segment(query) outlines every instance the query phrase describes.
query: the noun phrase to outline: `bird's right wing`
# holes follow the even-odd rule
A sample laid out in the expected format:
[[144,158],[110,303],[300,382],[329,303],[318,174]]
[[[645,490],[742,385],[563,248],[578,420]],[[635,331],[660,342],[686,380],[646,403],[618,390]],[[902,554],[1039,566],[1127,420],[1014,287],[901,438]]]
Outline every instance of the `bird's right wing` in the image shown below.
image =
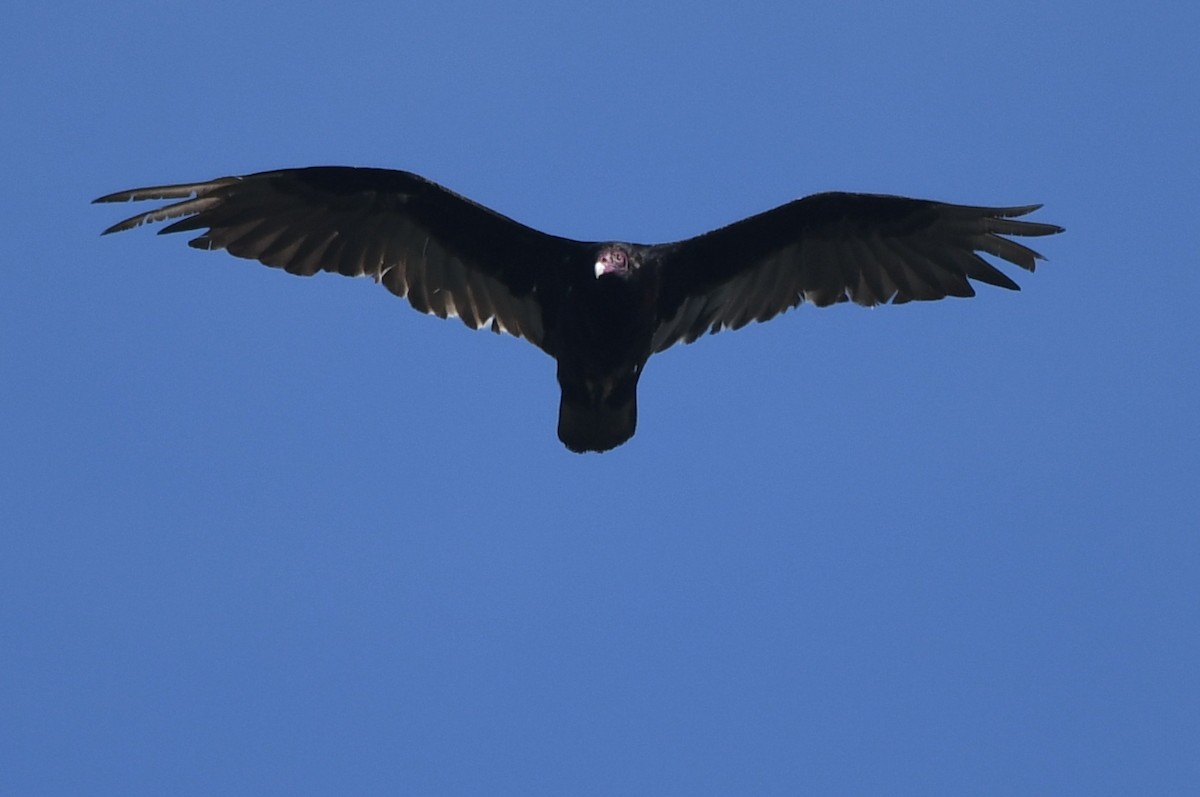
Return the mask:
[[577,251],[578,243],[529,228],[412,173],[391,170],[342,167],[315,167],[258,173],[203,182],[136,189],[107,195],[96,202],[160,199],[183,200],[132,217],[105,230],[109,234],[149,223],[179,218],[159,233],[208,230],[188,243],[201,249],[225,249],[232,254],[303,276],[325,271],[350,276],[369,276],[409,302],[416,309],[442,317],[457,316],[472,328],[484,327],[524,337],[542,348],[544,334],[537,290],[545,272]]

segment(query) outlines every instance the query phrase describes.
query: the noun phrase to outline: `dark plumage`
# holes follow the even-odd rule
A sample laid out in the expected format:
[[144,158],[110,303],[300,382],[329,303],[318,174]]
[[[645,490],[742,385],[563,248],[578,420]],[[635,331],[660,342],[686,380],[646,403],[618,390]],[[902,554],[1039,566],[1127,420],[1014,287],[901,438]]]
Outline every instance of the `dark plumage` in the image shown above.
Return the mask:
[[691,342],[704,334],[768,319],[806,300],[821,307],[849,300],[865,305],[974,295],[969,279],[1015,290],[1019,286],[976,253],[983,252],[1033,272],[1038,253],[1003,236],[1044,236],[1062,231],[1059,226],[1016,219],[1041,206],[977,207],[882,195],[827,193],[809,196],[685,241],[654,245],[576,241],[536,231],[412,173],[379,169],[313,166],[195,183],[136,189],[103,196],[97,202],[161,199],[182,200],[132,217],[105,230],[105,234],[176,218],[159,233],[205,230],[189,244],[201,249],[219,249],[300,275],[326,271],[351,276],[369,276],[422,311],[523,337],[556,359],[561,392],[558,437],[571,451],[605,451],[626,442],[636,430],[636,386],[647,358],[679,341]]

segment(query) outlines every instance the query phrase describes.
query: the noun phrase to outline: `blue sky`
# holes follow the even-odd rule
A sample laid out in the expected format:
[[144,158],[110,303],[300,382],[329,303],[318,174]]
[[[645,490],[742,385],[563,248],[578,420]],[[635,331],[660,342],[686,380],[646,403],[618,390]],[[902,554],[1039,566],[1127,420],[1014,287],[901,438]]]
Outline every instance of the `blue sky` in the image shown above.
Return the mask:
[[[0,516],[0,792],[8,794],[1184,794],[1200,777],[1200,573],[1195,211],[1200,185],[1195,4],[895,3],[562,6],[458,3],[291,6],[243,3],[129,3],[10,9],[0,35],[5,233],[0,243]],[[132,209],[87,203],[116,189],[311,164],[375,165],[416,171],[539,229],[580,238],[653,241],[683,238],[818,190],[876,191],[979,204],[1047,203],[1036,217],[1069,230],[1035,244],[1050,259],[1014,293],[982,286],[976,299],[874,309],[812,307],[656,356],[641,382],[639,432],[630,444],[602,456],[573,456],[556,441],[554,363],[528,344],[422,316],[371,283],[325,276],[304,280],[142,231],[101,239],[97,233]]]

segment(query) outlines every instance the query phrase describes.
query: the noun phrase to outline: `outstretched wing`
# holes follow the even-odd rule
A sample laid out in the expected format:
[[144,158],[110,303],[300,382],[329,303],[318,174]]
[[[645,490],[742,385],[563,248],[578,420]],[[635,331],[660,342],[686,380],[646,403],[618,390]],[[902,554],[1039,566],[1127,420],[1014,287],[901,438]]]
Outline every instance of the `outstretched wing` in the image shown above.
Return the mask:
[[654,351],[660,351],[681,340],[690,343],[707,332],[739,328],[753,321],[764,321],[807,300],[821,307],[849,300],[863,305],[975,295],[969,279],[1015,290],[1016,283],[976,253],[983,252],[1033,272],[1038,253],[1003,236],[1043,236],[1063,231],[1059,226],[1017,219],[1041,205],[996,208],[965,206],[892,196],[827,192],[804,198],[689,240],[662,247],[660,256],[663,270]]
[[161,199],[184,200],[136,215],[105,230],[105,234],[134,228],[145,223],[177,219],[159,233],[208,230],[188,243],[201,249],[219,249],[300,275],[325,271],[350,276],[369,276],[422,311],[442,317],[457,316],[473,329],[487,325],[543,346],[543,328],[536,290],[546,270],[578,250],[578,243],[529,228],[411,173],[380,169],[337,167],[313,167],[222,178],[206,182],[134,189],[101,197],[97,202]]

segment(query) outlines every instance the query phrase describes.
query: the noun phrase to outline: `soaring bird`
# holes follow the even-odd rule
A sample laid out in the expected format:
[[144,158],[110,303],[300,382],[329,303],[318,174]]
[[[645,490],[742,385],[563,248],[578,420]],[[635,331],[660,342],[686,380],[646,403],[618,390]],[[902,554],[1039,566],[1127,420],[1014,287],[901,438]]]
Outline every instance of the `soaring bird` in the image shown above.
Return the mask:
[[1041,255],[1005,236],[1045,236],[1063,231],[1059,226],[1019,219],[1041,205],[1002,207],[965,206],[898,196],[833,192],[808,196],[689,239],[663,244],[576,241],[535,230],[410,172],[374,168],[308,167],[121,191],[94,201],[179,200],[109,226],[104,235],[175,218],[160,233],[204,230],[188,244],[200,249],[218,249],[305,277],[323,270],[348,276],[369,276],[420,311],[525,338],[555,359],[561,394],[557,436],[572,452],[607,451],[629,440],[636,430],[636,387],[648,358],[680,341],[690,343],[706,333],[767,320],[805,301],[821,307],[849,300],[865,306],[975,295],[969,279],[1017,291],[1018,285],[977,253],[985,253],[1032,272]]

